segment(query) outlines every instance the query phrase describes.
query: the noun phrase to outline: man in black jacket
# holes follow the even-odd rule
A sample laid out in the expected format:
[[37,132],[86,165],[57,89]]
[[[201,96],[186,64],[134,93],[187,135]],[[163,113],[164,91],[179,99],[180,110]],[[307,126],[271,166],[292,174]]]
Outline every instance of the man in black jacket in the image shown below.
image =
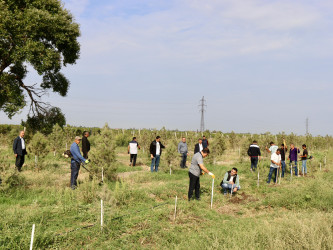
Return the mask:
[[195,146],[194,150],[194,154],[198,153],[196,152],[201,152],[203,149],[202,139],[200,138],[199,137],[198,142]]
[[24,131],[20,131],[20,132],[19,136],[15,139],[13,145],[13,149],[16,159],[16,160],[15,164],[18,171],[20,172],[22,167],[24,163],[24,160],[26,153],[27,155],[26,148],[24,137],[25,133]]
[[[152,141],[151,145],[150,146],[150,152],[152,161],[151,164],[151,172],[157,172],[158,170],[159,163],[160,161],[160,157],[162,153],[162,149],[166,147],[160,142],[160,136],[158,136],[157,135],[156,140]],[[155,170],[154,168],[155,166]]]
[[258,161],[261,155],[260,149],[258,145],[257,146],[257,141],[253,141],[253,143],[249,146],[248,153],[249,156],[251,161],[251,171],[255,171],[257,169]]
[[89,135],[89,132],[85,131],[83,132],[82,143],[82,147],[83,157],[86,159],[88,159],[88,153],[90,150],[90,143],[88,139]]

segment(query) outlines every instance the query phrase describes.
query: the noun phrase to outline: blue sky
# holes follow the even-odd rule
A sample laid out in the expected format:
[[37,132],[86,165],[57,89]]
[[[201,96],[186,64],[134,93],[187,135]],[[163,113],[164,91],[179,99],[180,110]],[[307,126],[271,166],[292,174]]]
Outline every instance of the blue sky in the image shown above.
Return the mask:
[[[212,130],[259,133],[269,131],[273,133],[283,132],[305,134],[305,121],[308,116],[310,133],[317,135],[333,134],[333,112],[331,99],[333,91],[333,49],[332,16],[333,2],[321,0],[313,1],[267,1],[254,0],[240,1],[211,0],[205,1],[193,0],[161,1],[156,0],[120,1],[65,0],[63,5],[73,13],[81,28],[81,56],[76,65],[70,66],[62,70],[72,83],[67,97],[63,98],[50,94],[47,100],[62,109],[70,125],[103,126],[106,121],[113,128],[160,128],[164,126],[169,129],[192,130],[200,129],[199,99],[204,95],[207,101],[206,128]],[[26,111],[10,120],[0,112],[0,123],[19,123],[26,115]],[[32,73],[27,79],[28,83],[38,82],[38,77]]]

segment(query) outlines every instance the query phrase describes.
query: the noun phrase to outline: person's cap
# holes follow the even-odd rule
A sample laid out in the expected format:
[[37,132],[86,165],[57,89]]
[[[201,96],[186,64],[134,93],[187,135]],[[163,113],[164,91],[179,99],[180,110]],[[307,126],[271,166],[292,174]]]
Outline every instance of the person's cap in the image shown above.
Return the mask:
[[81,140],[81,137],[80,136],[76,136],[75,139],[76,140]]

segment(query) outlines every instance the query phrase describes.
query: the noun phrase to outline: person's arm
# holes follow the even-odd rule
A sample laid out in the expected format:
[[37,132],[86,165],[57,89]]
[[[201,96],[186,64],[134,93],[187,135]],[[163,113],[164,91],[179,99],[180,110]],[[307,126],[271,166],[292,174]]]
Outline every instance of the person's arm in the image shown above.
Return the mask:
[[235,182],[236,186],[236,190],[237,192],[237,187],[239,187],[240,186],[239,181],[239,176],[237,174],[236,180],[236,184]]
[[267,146],[266,148],[267,152],[271,153],[271,151]]
[[78,159],[82,162],[85,162],[86,160],[87,159],[83,158],[81,154],[78,146],[71,147],[71,150],[70,150],[73,156],[74,159],[74,157]]
[[261,157],[261,152],[259,147],[258,149],[258,158],[260,161]]
[[223,183],[227,183],[228,173],[229,172],[226,172],[223,179]]
[[160,146],[161,148],[165,148],[165,147],[160,141]]
[[130,150],[130,145],[128,145],[128,155]]
[[13,150],[16,157],[17,155],[17,144],[18,140],[16,137],[13,144]]
[[205,172],[211,176],[212,176],[213,179],[215,179],[215,175],[211,172],[202,164],[198,164],[201,169]]
[[150,145],[150,150],[151,158],[154,158],[154,154],[153,150],[154,146],[153,148],[153,141]]
[[180,148],[181,144],[180,146],[181,143],[179,143],[178,146],[178,153],[180,153]]
[[137,146],[140,150],[141,148],[141,147],[137,142]]
[[206,142],[207,140],[207,146],[209,146],[209,143],[207,138]]
[[199,164],[199,166],[202,170],[208,174],[209,173],[211,172],[202,164]]

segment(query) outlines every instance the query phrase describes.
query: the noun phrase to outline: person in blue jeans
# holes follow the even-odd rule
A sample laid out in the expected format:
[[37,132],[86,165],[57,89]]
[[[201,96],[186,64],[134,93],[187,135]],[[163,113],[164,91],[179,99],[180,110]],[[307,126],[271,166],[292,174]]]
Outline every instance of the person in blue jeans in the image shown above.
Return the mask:
[[160,161],[160,157],[162,153],[162,149],[166,147],[160,142],[160,136],[158,136],[157,135],[156,140],[152,141],[152,142],[150,145],[150,152],[152,161],[151,164],[151,172],[157,172],[158,170],[159,165]]
[[232,189],[232,193],[236,193],[240,188],[238,172],[237,168],[232,168],[232,170],[225,173],[224,178],[221,183],[220,185],[221,185],[224,195],[225,195],[229,192],[230,192],[230,194]]
[[307,148],[305,144],[302,145],[303,150],[303,154],[300,157],[302,161],[302,171],[304,175],[307,175],[307,167],[306,165],[308,156],[308,152]]
[[277,149],[276,152],[271,155],[271,162],[270,169],[267,182],[269,184],[271,180],[273,172],[275,172],[275,182],[277,182],[277,180],[278,176],[277,171],[280,167],[281,170],[281,160],[280,149]]
[[86,159],[82,157],[78,144],[80,143],[82,137],[76,136],[74,141],[70,148],[71,156],[72,154],[71,161],[71,175],[70,184],[72,189],[75,190],[77,186],[77,180],[80,168],[81,163],[89,163],[89,160]]

